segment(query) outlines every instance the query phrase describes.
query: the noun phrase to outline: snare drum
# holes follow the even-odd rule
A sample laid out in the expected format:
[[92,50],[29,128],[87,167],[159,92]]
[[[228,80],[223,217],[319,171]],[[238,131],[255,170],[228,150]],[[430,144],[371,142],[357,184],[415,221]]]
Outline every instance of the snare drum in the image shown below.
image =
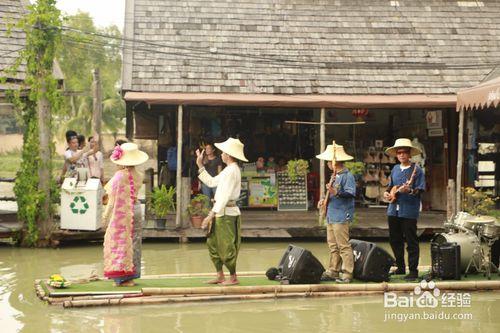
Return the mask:
[[460,261],[461,271],[464,273],[472,257],[474,257],[475,263],[479,266],[481,262],[481,255],[480,240],[474,233],[470,232],[461,232],[459,233],[444,233],[436,235],[432,241],[439,244],[446,243],[457,243],[460,247]]

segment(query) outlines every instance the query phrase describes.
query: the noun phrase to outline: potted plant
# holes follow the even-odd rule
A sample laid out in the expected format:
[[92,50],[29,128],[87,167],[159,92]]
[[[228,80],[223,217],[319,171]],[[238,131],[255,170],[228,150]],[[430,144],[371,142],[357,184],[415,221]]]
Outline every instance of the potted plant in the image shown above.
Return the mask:
[[199,194],[192,198],[187,208],[187,211],[191,219],[191,223],[194,228],[201,228],[202,220],[208,215],[210,208],[210,202],[209,197],[203,194]]
[[175,188],[172,186],[167,189],[165,185],[162,186],[153,190],[151,198],[151,205],[152,211],[155,215],[156,218],[155,223],[156,228],[161,229],[165,229],[166,218],[169,213],[175,212]]

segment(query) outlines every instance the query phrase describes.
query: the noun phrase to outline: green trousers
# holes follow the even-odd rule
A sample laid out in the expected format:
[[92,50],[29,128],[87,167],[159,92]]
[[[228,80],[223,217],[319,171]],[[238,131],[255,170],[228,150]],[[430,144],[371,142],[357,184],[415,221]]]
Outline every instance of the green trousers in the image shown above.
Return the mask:
[[223,265],[229,270],[230,274],[236,274],[236,264],[241,242],[241,220],[240,216],[232,216],[224,215],[224,216],[216,218],[211,235],[206,239],[210,257],[217,271],[222,271]]

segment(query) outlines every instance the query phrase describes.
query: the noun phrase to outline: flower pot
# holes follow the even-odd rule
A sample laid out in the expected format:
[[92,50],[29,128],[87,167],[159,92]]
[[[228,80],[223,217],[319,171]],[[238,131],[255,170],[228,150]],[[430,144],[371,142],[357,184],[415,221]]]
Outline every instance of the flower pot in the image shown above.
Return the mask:
[[156,219],[155,222],[155,229],[161,229],[161,230],[165,229],[166,225],[166,219]]
[[193,215],[195,216],[191,216],[191,224],[193,228],[201,228],[202,223],[204,218],[203,216]]

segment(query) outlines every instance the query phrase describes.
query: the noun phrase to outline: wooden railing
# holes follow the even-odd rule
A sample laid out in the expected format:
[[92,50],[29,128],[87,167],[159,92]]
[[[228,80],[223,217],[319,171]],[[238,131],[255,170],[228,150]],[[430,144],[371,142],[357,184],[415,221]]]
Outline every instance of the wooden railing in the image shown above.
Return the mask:
[[[0,183],[13,183],[15,182],[15,178],[10,178],[0,177]],[[16,201],[16,197],[14,196],[0,196],[0,201]]]

